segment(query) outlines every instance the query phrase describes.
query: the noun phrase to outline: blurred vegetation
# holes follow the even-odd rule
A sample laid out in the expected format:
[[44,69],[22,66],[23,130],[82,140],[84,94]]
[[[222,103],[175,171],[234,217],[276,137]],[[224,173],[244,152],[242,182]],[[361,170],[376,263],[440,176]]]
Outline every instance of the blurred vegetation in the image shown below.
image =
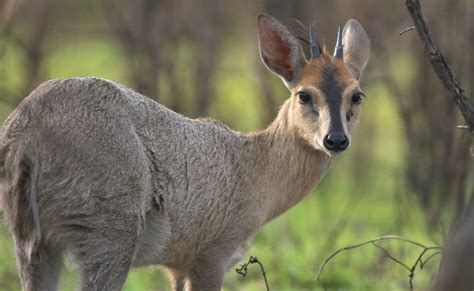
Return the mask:
[[[429,67],[415,32],[399,36],[397,32],[412,24],[402,1],[348,0],[258,0],[254,1],[182,0],[178,1],[74,0],[0,0],[0,120],[4,120],[19,102],[41,82],[48,79],[78,76],[98,76],[122,83],[189,117],[208,115],[224,122],[236,130],[251,131],[264,129],[288,94],[281,81],[265,70],[258,57],[256,23],[256,16],[260,11],[276,16],[305,39],[307,31],[296,23],[295,18],[306,24],[316,19],[319,37],[330,48],[334,44],[337,27],[351,17],[357,18],[365,27],[372,41],[372,57],[361,83],[366,94],[360,127],[350,150],[341,157],[318,188],[301,203],[266,226],[255,238],[248,255],[257,256],[266,269],[270,287],[275,290],[356,289],[365,290],[408,289],[408,275],[406,270],[390,261],[381,251],[369,246],[340,255],[329,264],[318,286],[316,279],[317,271],[326,257],[338,248],[382,235],[396,234],[430,245],[442,245],[452,219],[463,207],[473,188],[473,159],[469,157],[470,136],[455,129],[462,119]],[[423,3],[435,36],[468,93],[474,83],[474,59],[465,49],[474,45],[472,18],[474,2],[468,0],[450,1],[436,0]],[[2,223],[0,229],[0,290],[19,290],[19,283],[16,273],[12,239]],[[131,271],[124,290],[169,290],[166,278],[158,268],[145,268]],[[264,282],[258,267],[252,266],[246,279],[231,271],[226,275],[224,290],[263,290]],[[384,246],[398,258],[411,264],[416,258],[419,250],[399,242],[383,242]],[[415,287],[427,287],[437,271],[439,256],[415,275]],[[78,283],[73,265],[67,260],[60,290],[74,290]]]

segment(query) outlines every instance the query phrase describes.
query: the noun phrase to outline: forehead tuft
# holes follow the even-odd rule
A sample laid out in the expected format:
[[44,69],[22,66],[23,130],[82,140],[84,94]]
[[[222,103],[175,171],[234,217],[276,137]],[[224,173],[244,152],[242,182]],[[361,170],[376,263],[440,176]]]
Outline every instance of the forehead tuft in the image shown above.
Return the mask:
[[348,70],[343,62],[335,59],[330,56],[323,55],[320,59],[313,59],[308,62],[303,71],[300,77],[299,83],[303,85],[307,85],[314,86],[318,88],[326,87],[330,83],[334,83],[343,88],[347,87],[353,84],[357,81]]

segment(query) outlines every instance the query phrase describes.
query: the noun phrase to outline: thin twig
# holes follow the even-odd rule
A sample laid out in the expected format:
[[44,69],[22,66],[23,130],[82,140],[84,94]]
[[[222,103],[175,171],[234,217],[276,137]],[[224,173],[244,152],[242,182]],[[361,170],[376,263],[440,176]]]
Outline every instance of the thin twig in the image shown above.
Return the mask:
[[415,276],[415,272],[416,268],[419,263],[421,264],[423,255],[428,251],[428,248],[425,248],[419,255],[415,262],[410,270],[409,277],[409,282],[410,290],[413,290],[413,280]]
[[467,130],[471,130],[470,126],[468,125],[458,125],[457,128],[460,129]]
[[400,36],[409,31],[415,30],[417,28],[414,26],[410,26],[406,28],[399,32],[399,36]]
[[420,269],[421,269],[434,257],[438,255],[441,255],[442,253],[442,251],[438,251],[433,253],[425,260],[420,262]]
[[248,265],[257,263],[260,267],[265,283],[267,291],[270,291],[265,271],[263,265],[257,258],[257,257],[250,256],[250,257],[247,263],[241,265],[241,267],[236,269],[237,274],[242,275],[244,278],[247,274],[248,268]]
[[372,242],[373,245],[382,251],[383,251],[386,256],[393,261],[398,264],[402,266],[409,271],[412,269],[409,267],[404,263],[392,256],[386,249],[382,247],[377,244],[375,243],[377,242]]
[[302,37],[298,36],[297,37],[298,39],[308,45],[309,45],[309,41],[306,39]]
[[293,21],[295,21],[306,34],[308,31],[308,26],[305,26],[302,22],[297,19],[293,19]]

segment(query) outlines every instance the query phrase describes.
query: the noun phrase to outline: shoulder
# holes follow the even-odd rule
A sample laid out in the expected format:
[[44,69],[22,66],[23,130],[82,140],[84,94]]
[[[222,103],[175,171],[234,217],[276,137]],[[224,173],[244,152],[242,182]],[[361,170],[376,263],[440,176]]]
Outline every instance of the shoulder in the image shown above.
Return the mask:
[[202,130],[212,137],[221,141],[226,140],[231,140],[236,143],[238,140],[244,140],[245,136],[241,132],[233,130],[229,126],[218,120],[208,117],[200,118],[192,120],[194,125],[198,128]]
[[211,125],[211,126],[223,129],[223,130],[232,131],[229,126],[220,121],[210,117],[200,117],[194,120],[198,123],[199,123],[207,125]]

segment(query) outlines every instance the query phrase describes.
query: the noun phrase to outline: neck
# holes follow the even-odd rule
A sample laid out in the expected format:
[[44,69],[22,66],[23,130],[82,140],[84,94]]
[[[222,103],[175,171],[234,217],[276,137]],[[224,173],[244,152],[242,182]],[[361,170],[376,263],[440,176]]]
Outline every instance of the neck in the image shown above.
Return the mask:
[[264,223],[281,214],[303,199],[319,182],[329,168],[332,159],[324,153],[313,148],[296,135],[289,121],[290,102],[286,102],[281,109],[276,119],[266,130],[248,135],[253,141],[253,149],[250,154],[255,170],[250,172],[257,176],[255,186],[258,204],[264,215]]

